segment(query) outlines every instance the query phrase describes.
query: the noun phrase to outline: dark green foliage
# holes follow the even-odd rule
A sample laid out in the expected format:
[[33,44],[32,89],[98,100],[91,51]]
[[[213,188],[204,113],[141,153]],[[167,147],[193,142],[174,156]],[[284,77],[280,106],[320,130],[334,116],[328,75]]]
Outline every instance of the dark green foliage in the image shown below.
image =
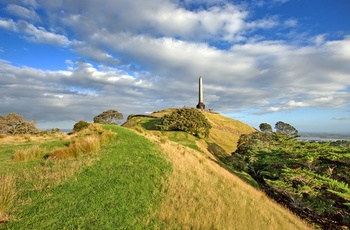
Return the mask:
[[183,131],[191,134],[198,137],[208,137],[211,128],[210,124],[203,114],[199,110],[192,108],[183,108],[173,111],[171,114],[162,116],[160,123],[156,126],[161,130],[168,131],[172,130],[175,131]]
[[78,132],[84,129],[88,128],[89,124],[89,123],[83,120],[78,121],[76,124],[75,124],[73,128],[73,132]]
[[270,124],[265,123],[261,123],[259,126],[259,129],[263,132],[272,132],[272,128]]
[[243,166],[235,167],[238,169],[245,169],[253,178],[257,180],[267,193],[287,205],[294,211],[325,228],[334,228],[334,226],[350,226],[350,142],[341,141],[324,143],[299,141],[294,138],[285,138],[286,133],[267,133],[258,132],[247,135],[242,135],[238,143],[237,151],[233,154],[232,159],[237,159],[237,157],[244,160]]
[[121,122],[119,121],[123,119],[123,114],[119,112],[116,110],[108,110],[94,117],[93,121],[95,122],[93,123],[108,124],[118,124]]
[[277,133],[280,133],[285,134],[291,136],[296,136],[294,137],[298,136],[298,132],[294,127],[287,123],[285,123],[281,121],[280,121],[275,124],[275,129]]
[[35,134],[39,132],[34,121],[30,122],[26,121],[21,115],[18,115],[14,113],[11,113],[5,116],[0,116],[0,133],[9,135],[24,134]]

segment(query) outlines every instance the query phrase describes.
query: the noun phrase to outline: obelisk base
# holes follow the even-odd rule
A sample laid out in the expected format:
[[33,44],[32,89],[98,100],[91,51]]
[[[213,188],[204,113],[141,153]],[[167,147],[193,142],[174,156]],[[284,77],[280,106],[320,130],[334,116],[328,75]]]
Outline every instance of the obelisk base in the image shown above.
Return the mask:
[[196,108],[199,109],[205,110],[203,109],[205,109],[205,104],[201,102],[197,104]]

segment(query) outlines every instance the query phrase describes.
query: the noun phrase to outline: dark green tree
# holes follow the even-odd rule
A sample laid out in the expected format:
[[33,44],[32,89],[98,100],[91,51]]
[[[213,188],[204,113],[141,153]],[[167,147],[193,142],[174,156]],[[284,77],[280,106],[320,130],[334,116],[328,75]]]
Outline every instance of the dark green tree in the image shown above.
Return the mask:
[[156,126],[161,130],[172,130],[183,131],[191,134],[198,137],[208,137],[210,132],[211,126],[205,116],[199,110],[192,108],[183,108],[173,111],[171,114],[162,116],[160,123]]
[[123,114],[119,112],[116,110],[108,110],[94,117],[94,123],[107,124],[120,124],[120,120],[124,119],[123,118]]
[[280,121],[276,123],[275,126],[276,133],[278,133],[285,134],[290,136],[297,137],[298,135],[298,129],[297,131],[294,127],[287,123],[285,123],[281,121]]
[[78,132],[84,129],[86,129],[89,125],[89,123],[83,120],[78,121],[76,124],[75,124],[73,128],[73,132]]
[[272,128],[270,124],[265,123],[261,123],[259,126],[260,131],[265,132],[272,132]]

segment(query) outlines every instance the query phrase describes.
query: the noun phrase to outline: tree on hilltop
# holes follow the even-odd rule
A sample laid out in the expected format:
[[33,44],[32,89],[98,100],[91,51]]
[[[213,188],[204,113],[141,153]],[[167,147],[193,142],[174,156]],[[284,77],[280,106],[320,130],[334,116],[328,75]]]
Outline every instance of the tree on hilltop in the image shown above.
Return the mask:
[[265,123],[261,123],[259,126],[260,131],[263,132],[272,132],[272,128],[270,124]]
[[169,130],[179,131],[183,131],[191,134],[198,137],[208,137],[211,126],[206,118],[199,110],[192,108],[181,108],[183,109],[178,109],[168,115],[164,115],[161,119],[160,124],[156,125],[160,130],[164,130],[171,131]]
[[285,123],[281,121],[280,121],[276,123],[275,126],[276,133],[286,134],[290,136],[297,137],[298,135],[298,130],[297,130],[291,125],[287,123]]
[[108,110],[94,117],[94,123],[107,124],[120,124],[120,120],[124,119],[123,118],[123,114],[119,112],[116,110]]

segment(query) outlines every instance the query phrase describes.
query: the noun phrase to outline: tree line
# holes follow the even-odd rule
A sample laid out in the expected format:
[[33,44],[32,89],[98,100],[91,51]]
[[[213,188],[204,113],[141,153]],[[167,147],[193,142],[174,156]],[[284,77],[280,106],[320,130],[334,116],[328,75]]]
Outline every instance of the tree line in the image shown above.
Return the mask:
[[[0,134],[10,135],[29,134],[39,134],[48,131],[39,130],[36,126],[36,121],[29,121],[25,120],[22,116],[15,113],[10,113],[4,116],[0,116]],[[120,122],[123,118],[123,114],[116,110],[107,110],[98,115],[93,118],[94,123],[107,124],[120,124]],[[88,127],[89,123],[83,120],[79,120],[73,127],[73,132],[77,132]],[[60,132],[60,128],[52,128],[50,133],[55,133]]]

